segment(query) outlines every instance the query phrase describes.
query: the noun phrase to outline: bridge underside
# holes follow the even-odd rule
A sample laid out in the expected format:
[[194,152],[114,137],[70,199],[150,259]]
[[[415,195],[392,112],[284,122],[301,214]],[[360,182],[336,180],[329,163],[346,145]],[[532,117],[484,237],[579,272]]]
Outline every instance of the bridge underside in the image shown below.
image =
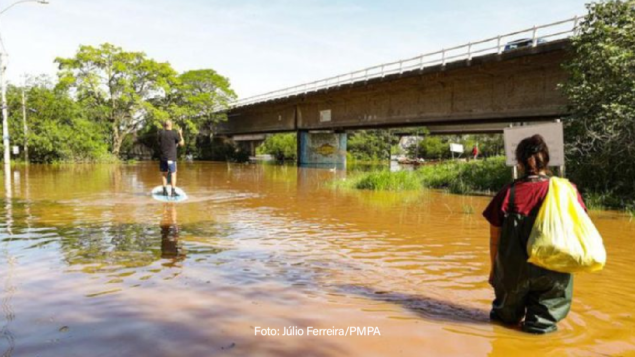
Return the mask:
[[228,121],[218,126],[217,135],[237,135],[299,131],[327,130],[341,132],[347,130],[423,126],[438,127],[433,133],[501,132],[503,126],[513,122],[527,122],[551,120],[567,115],[567,100],[557,87],[567,79],[562,65],[568,57],[569,41],[561,40],[513,51],[476,57],[469,61],[462,61],[384,77],[291,97],[234,108],[228,112]]
[[511,122],[525,122],[554,119],[566,115],[567,101],[557,86],[567,78],[561,64],[567,59],[568,41],[562,40],[500,54],[494,54],[474,58],[470,61],[463,61],[424,69],[310,93],[231,109],[228,114],[229,120],[218,127],[218,134],[234,135],[239,134],[268,133],[321,129],[340,130],[432,125],[456,125]]
[[[493,123],[471,124],[459,124],[437,125],[431,125],[425,126],[429,135],[452,135],[475,134],[502,134],[505,128],[517,123],[513,122],[495,122]],[[409,136],[413,134],[406,132],[396,132],[395,135],[400,136]],[[536,122],[541,120],[534,119],[532,121]],[[550,120],[548,117],[544,120]]]

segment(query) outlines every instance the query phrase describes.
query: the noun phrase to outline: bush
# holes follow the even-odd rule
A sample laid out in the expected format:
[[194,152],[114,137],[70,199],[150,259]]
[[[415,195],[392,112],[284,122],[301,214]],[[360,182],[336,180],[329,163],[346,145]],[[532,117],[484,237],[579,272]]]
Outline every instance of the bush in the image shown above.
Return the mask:
[[450,146],[449,144],[449,140],[442,138],[438,136],[430,136],[425,138],[419,143],[418,148],[418,156],[422,158],[429,159],[438,160],[451,157],[451,153],[449,150]]
[[344,184],[357,189],[399,191],[420,189],[425,187],[432,188],[446,189],[454,193],[465,193],[498,191],[507,183],[511,181],[511,169],[505,165],[505,157],[497,157],[484,160],[465,162],[455,161],[423,166],[419,170],[394,172],[384,171],[358,174]]
[[399,172],[379,171],[381,172],[374,172],[368,173],[360,177],[356,182],[354,187],[358,189],[375,190],[402,191],[403,190],[415,190],[423,187],[420,178],[410,172],[403,171]]
[[[565,67],[569,74],[568,79],[563,88],[569,100],[572,116],[565,121],[565,129],[569,174],[583,192],[592,193],[592,197],[606,197],[600,201],[625,207],[635,204],[635,129],[635,19],[635,1],[611,1],[588,4],[589,13],[580,26],[580,34],[573,38],[572,58]],[[610,196],[619,197],[619,202],[611,202]]]
[[350,154],[353,160],[369,162],[378,161],[386,161],[390,160],[390,156],[392,151],[392,147],[398,143],[398,137],[394,135],[392,130],[359,130],[349,134],[347,140],[347,150]]
[[262,145],[259,146],[256,150],[257,154],[268,154],[273,156],[277,161],[293,160],[297,160],[297,137],[295,133],[287,133],[283,134],[274,134],[267,137]]
[[505,166],[505,157],[494,157],[486,160],[482,160],[466,162],[455,161],[442,163],[435,165],[424,166],[419,172],[423,179],[425,186],[433,188],[445,188],[454,193],[464,193],[480,191],[497,191],[512,179],[510,167]]
[[[29,128],[27,137],[29,149],[29,161],[43,163],[77,161],[110,161],[114,158],[109,153],[109,145],[102,125],[87,118],[85,112],[68,94],[49,89],[44,83],[27,89],[27,120]],[[10,86],[7,94],[10,111],[10,129],[12,145],[23,146],[24,138],[21,98],[21,88]]]
[[462,144],[466,152],[461,157],[470,157],[473,146],[478,145],[481,157],[497,156],[504,153],[504,149],[503,138],[501,134],[492,134],[490,135],[458,135],[426,136],[421,140],[417,146],[409,149],[409,156],[413,157],[422,158],[429,160],[437,160],[448,159],[452,157],[450,150],[450,143]]
[[98,133],[93,122],[83,119],[74,119],[70,125],[60,124],[56,122],[52,121],[42,123],[35,132],[29,134],[29,153],[30,161],[43,163],[60,162],[112,161],[115,159],[109,152],[108,145]]

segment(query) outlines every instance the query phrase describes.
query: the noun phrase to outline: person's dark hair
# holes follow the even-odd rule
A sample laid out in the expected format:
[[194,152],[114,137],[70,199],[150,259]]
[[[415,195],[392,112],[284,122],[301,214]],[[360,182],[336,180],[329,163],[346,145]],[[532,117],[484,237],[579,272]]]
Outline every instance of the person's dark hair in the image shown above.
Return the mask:
[[541,171],[546,170],[550,159],[549,154],[549,150],[546,143],[541,135],[536,134],[534,136],[523,139],[516,148],[516,160],[523,165],[526,174],[537,174]]

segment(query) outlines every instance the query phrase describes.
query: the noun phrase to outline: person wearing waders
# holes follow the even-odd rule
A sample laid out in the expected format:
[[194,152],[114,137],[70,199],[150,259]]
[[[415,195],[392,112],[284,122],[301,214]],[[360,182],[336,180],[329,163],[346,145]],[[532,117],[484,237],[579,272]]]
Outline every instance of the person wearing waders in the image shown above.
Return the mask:
[[[542,136],[535,135],[520,141],[515,154],[522,177],[507,185],[495,196],[483,213],[490,225],[490,255],[492,267],[489,278],[490,285],[494,288],[495,296],[490,314],[490,319],[509,325],[520,326],[523,331],[538,334],[548,333],[557,330],[556,323],[565,318],[570,309],[572,299],[573,275],[543,269],[528,262],[527,244],[535,219],[549,188],[548,164],[549,160],[549,150]],[[579,192],[578,199],[582,207],[586,209]]]
[[160,163],[159,167],[162,175],[163,195],[168,197],[168,192],[167,188],[168,182],[171,186],[171,196],[175,198],[179,196],[175,189],[177,178],[176,176],[177,170],[176,162],[177,158],[177,145],[184,146],[184,141],[182,133],[182,129],[178,131],[172,130],[172,122],[168,120],[163,123],[164,129],[159,131],[158,136],[158,140],[160,151]]

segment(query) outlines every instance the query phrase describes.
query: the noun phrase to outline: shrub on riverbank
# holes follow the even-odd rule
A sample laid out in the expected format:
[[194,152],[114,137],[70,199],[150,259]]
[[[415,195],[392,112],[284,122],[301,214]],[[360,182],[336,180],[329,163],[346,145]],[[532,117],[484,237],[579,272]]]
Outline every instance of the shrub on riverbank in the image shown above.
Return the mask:
[[[106,135],[107,131],[101,124],[91,119],[86,111],[67,93],[55,90],[50,83],[42,79],[25,89],[25,94],[27,109],[27,120],[29,127],[26,138],[28,143],[29,161],[37,163],[68,162],[112,162],[117,158],[110,154]],[[11,135],[11,146],[16,145],[20,147],[20,155],[11,158],[17,161],[24,160],[24,151],[25,135],[22,113],[22,88],[14,86],[9,86],[7,92],[7,99],[10,111],[9,128]]]
[[569,174],[578,185],[590,191],[603,193],[592,199],[613,206],[617,204],[622,207],[635,206],[635,142],[632,137],[635,132],[635,42],[635,0],[611,0],[587,4],[589,13],[580,24],[577,36],[572,37],[571,59],[564,65],[568,73],[567,80],[562,87],[568,99],[570,115],[565,122],[565,137]]
[[415,171],[404,171],[396,172],[384,171],[363,173],[353,177],[349,180],[338,184],[358,189],[399,191],[420,189],[424,187],[446,189],[454,193],[466,193],[496,191],[511,180],[511,170],[505,166],[505,157],[495,157],[490,159],[467,162],[454,161],[424,166]]
[[[495,193],[512,180],[511,169],[505,165],[505,157],[495,157],[490,159],[467,162],[453,161],[424,166],[415,171],[407,171],[391,172],[386,170],[360,173],[349,177],[346,181],[338,181],[334,184],[339,187],[347,187],[357,189],[384,191],[412,191],[424,188],[445,189],[452,193],[462,194],[483,193]],[[635,217],[635,202],[627,200],[612,192],[591,191],[580,185],[581,192],[588,208],[592,210],[621,209]]]
[[399,143],[399,137],[394,134],[395,129],[380,129],[376,130],[360,130],[348,133],[347,152],[350,156],[351,161],[362,162],[374,162],[389,161],[391,153],[392,147]]
[[385,171],[380,171],[378,172],[371,172],[362,174],[359,176],[352,179],[348,184],[356,189],[395,191],[401,191],[416,190],[422,188],[422,183],[419,177],[412,172],[406,171],[395,172]]
[[585,204],[589,210],[623,209],[626,212],[635,218],[635,201],[626,199],[619,195],[613,192],[600,192],[590,191],[584,192],[583,190],[582,194]]
[[285,133],[281,134],[274,134],[267,137],[263,144],[256,149],[258,155],[268,154],[274,157],[278,161],[289,161],[296,160],[297,156],[297,137],[295,133]]

